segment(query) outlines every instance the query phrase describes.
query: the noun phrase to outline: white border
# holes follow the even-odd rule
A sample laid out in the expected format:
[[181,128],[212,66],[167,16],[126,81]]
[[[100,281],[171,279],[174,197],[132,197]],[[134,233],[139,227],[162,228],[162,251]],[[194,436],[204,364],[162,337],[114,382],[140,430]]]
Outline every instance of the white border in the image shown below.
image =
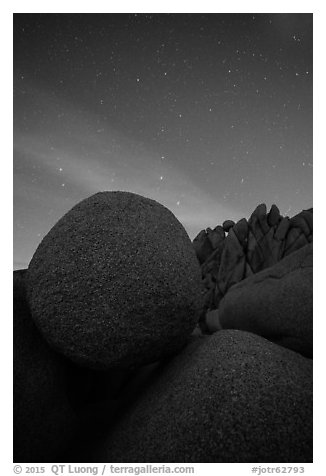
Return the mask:
[[[326,220],[324,184],[326,176],[325,171],[325,112],[325,96],[324,65],[326,61],[324,32],[326,23],[324,3],[315,1],[275,1],[271,2],[251,1],[223,2],[185,1],[143,2],[138,1],[128,2],[96,1],[88,2],[59,0],[53,3],[41,1],[20,1],[4,2],[1,7],[1,68],[2,140],[5,145],[1,152],[2,184],[2,225],[1,229],[2,249],[1,297],[6,302],[2,305],[1,374],[2,378],[1,453],[0,466],[4,474],[12,474],[12,344],[12,327],[11,323],[12,307],[12,205],[12,162],[12,16],[13,12],[30,13],[42,12],[47,13],[110,13],[127,12],[177,13],[181,12],[200,13],[314,13],[314,205],[315,225],[314,268],[314,317],[315,321],[314,340],[314,465],[305,465],[307,474],[321,475],[325,473],[325,451],[324,434],[326,426],[325,417],[325,366],[323,357],[326,314],[323,300],[326,285],[325,274],[325,243],[326,231],[323,226]],[[196,464],[196,474],[234,474],[245,475],[250,473],[251,464]]]

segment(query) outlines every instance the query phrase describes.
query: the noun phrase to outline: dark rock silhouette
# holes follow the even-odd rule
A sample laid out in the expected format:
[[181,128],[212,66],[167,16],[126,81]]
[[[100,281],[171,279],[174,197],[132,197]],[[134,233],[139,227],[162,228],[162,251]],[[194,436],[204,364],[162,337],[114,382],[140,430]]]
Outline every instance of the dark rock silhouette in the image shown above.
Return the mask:
[[60,219],[45,237],[35,252],[28,269],[28,298],[33,318],[45,338],[52,347],[74,361],[88,367],[102,369],[119,367],[123,368],[134,367],[155,361],[180,349],[196,325],[203,306],[203,291],[200,269],[192,244],[182,225],[169,210],[155,201],[128,192],[104,192],[95,194],[79,203]]
[[26,299],[25,284],[26,270],[14,270],[13,307],[13,412],[14,462],[47,462],[60,460],[61,455],[72,439],[76,426],[76,419],[65,390],[65,364],[61,356],[55,353],[44,340],[32,320]]
[[[205,305],[201,317],[202,326],[205,331],[205,325],[204,321],[207,311],[217,309],[221,300],[226,294],[230,288],[244,279],[264,269],[274,265],[283,258],[311,242],[313,238],[313,209],[304,210],[295,216],[291,218],[281,216],[278,207],[274,204],[267,214],[266,204],[260,204],[254,211],[249,219],[242,219],[235,223],[230,220],[226,220],[221,227],[216,227],[213,231],[209,228],[200,232],[194,240],[193,244],[202,269],[203,282],[206,288]],[[228,233],[223,236],[219,233],[220,239],[211,240],[211,234],[215,235],[218,228]]]
[[231,288],[220,302],[218,312],[219,322],[223,329],[240,329],[252,332],[311,358],[313,353],[313,247],[311,243],[288,255],[276,264],[245,279]]
[[[69,374],[71,381],[69,387],[69,395],[73,394],[73,404],[78,417],[79,426],[72,444],[68,445],[60,460],[62,462],[69,462],[73,461],[83,463],[88,462],[88,458],[91,453],[90,448],[97,448],[98,444],[106,437],[111,428],[118,423],[128,409],[136,402],[139,397],[158,375],[165,364],[164,360],[139,367],[133,370],[119,369],[112,369],[104,371],[97,371],[83,367],[79,367],[71,362],[71,368]],[[87,383],[91,383],[91,391],[85,392],[85,378]]]
[[222,225],[223,229],[225,232],[229,232],[229,231],[235,224],[236,223],[232,220],[225,220]]
[[234,330],[223,330],[211,336],[198,337],[167,365],[158,377],[120,421],[89,459],[99,462],[178,462],[183,463],[208,462],[312,462],[312,361],[251,333]]

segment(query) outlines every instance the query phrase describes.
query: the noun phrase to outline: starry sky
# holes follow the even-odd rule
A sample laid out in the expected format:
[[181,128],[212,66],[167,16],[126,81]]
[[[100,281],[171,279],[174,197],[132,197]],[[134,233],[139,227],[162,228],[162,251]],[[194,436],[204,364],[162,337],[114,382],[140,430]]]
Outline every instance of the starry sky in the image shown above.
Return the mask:
[[149,14],[19,14],[14,15],[14,269],[26,267],[42,238],[65,212],[81,200],[101,190],[127,190],[155,199],[170,209],[183,224],[192,240],[202,228],[214,227],[227,219],[247,218],[259,203],[276,204],[283,215],[291,216],[313,205],[312,132],[312,14],[211,13]]

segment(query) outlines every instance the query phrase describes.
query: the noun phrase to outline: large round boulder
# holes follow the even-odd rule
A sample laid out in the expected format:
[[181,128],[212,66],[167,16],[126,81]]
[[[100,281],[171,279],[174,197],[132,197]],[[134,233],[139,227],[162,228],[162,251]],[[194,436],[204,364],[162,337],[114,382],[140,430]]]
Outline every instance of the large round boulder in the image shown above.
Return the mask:
[[76,415],[70,403],[66,389],[66,370],[64,358],[53,351],[45,341],[32,320],[26,299],[25,286],[26,270],[19,270],[14,272],[13,302],[13,456],[14,462],[24,463],[61,461],[62,456],[72,441],[77,426]]
[[164,367],[153,381],[102,442],[96,444],[90,454],[85,456],[85,461],[137,463],[144,462],[195,463],[292,462],[312,462],[312,360],[268,341],[261,337],[247,332],[235,330],[222,330],[210,336],[198,337]]
[[156,201],[129,192],[100,192],[82,201],[61,218],[44,238],[35,252],[28,269],[28,297],[33,319],[50,345],[73,361],[92,368],[105,369],[118,367],[129,368],[152,362],[177,351],[185,342],[197,323],[203,304],[203,293],[200,268],[192,243],[182,225],[170,211]]

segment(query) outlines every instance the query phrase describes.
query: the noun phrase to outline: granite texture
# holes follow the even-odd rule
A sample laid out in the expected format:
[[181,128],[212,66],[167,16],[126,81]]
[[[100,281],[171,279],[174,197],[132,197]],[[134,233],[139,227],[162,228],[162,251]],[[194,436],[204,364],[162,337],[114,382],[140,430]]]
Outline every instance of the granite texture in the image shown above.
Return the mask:
[[45,338],[52,347],[77,363],[94,369],[129,368],[153,362],[180,349],[196,325],[203,306],[203,288],[200,269],[192,243],[182,225],[170,211],[156,201],[129,192],[102,192],[89,197],[78,204],[59,220],[44,238],[35,252],[28,269],[28,298],[33,319]]
[[210,336],[197,337],[177,356],[167,363],[158,376],[107,436],[88,456],[88,461],[136,463],[140,462],[217,463],[221,462],[290,463],[312,462],[312,361],[254,334],[237,330],[222,330]]

